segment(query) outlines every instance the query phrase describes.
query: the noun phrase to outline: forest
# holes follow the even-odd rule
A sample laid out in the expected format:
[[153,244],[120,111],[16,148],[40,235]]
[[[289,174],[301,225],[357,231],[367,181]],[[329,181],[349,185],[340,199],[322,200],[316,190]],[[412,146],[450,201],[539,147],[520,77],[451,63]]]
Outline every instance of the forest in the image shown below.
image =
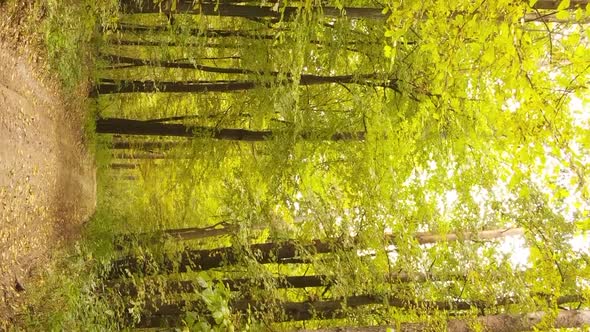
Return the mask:
[[[28,304],[10,324],[17,330],[152,331],[298,331],[302,332],[387,331],[582,331],[590,327],[590,7],[587,0],[151,0],[47,1],[31,10],[42,11],[50,67],[61,75],[64,90],[85,81],[86,134],[97,168],[97,207],[93,217],[83,226],[80,237],[61,250],[59,261],[27,297]],[[59,45],[69,35],[78,37]]]

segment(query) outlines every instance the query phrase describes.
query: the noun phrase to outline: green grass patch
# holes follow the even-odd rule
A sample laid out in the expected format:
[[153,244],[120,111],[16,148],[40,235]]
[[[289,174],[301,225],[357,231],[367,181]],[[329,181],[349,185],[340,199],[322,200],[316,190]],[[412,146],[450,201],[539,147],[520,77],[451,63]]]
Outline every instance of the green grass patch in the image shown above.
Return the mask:
[[37,8],[43,18],[39,27],[39,33],[43,35],[43,39],[47,52],[47,62],[49,70],[57,74],[66,92],[71,92],[81,82],[93,75],[91,68],[96,51],[101,43],[101,28],[117,22],[117,0],[105,0],[101,1],[87,0],[82,1],[78,0],[44,0]]
[[77,245],[76,247],[59,253],[57,258],[51,266],[47,268],[34,284],[35,291],[30,293],[27,297],[28,309],[19,317],[18,326],[14,326],[13,330],[38,331],[105,331],[118,330],[117,318],[118,312],[111,307],[111,303],[103,293],[100,277],[101,265],[86,246]]

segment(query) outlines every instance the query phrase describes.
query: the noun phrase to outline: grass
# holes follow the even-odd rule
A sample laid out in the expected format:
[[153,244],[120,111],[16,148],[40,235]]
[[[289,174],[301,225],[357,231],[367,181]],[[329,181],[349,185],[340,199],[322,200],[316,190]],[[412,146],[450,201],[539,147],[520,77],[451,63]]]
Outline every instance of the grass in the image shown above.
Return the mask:
[[69,0],[45,0],[39,8],[45,14],[40,27],[40,32],[43,36],[43,41],[46,48],[48,69],[57,74],[65,90],[69,92],[76,88],[79,84],[92,76],[92,61],[101,42],[101,27],[114,23],[118,19],[113,9],[117,8],[117,2],[108,0],[98,1],[87,0],[83,1]]
[[0,2],[3,12],[0,18],[0,38],[19,48],[26,48],[30,51],[31,60],[38,63],[54,77],[60,81],[62,90],[66,93],[74,93],[80,84],[84,84],[90,79],[94,79],[93,60],[102,42],[102,28],[115,24],[118,20],[117,8],[118,4],[117,0],[8,0]]
[[75,248],[58,253],[58,257],[51,266],[47,267],[42,276],[36,281],[35,292],[31,292],[27,297],[28,308],[19,318],[19,326],[14,326],[13,330],[40,331],[106,331],[117,330],[116,312],[102,294],[100,279],[100,265],[92,255],[88,247],[78,244]]

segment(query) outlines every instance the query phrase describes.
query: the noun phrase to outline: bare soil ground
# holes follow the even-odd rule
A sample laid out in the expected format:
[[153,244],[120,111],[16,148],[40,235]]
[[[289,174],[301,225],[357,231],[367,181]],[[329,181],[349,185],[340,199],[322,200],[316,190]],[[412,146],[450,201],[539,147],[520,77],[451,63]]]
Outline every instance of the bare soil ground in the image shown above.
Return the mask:
[[59,90],[60,83],[43,67],[40,53],[32,41],[23,36],[20,18],[14,16],[15,11],[0,10],[0,331],[10,325],[10,321],[24,304],[23,299],[28,292],[34,292],[34,278],[51,259],[52,252],[75,237],[94,211],[96,199],[95,170],[93,161],[85,145],[83,126],[85,113],[83,105],[86,88],[81,86],[75,96],[64,96]]

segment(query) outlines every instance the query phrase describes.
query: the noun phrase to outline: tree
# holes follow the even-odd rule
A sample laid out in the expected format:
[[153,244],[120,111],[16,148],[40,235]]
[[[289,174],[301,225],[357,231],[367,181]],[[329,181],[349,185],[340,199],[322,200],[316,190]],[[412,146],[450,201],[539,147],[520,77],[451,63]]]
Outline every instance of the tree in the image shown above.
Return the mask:
[[[186,137],[197,137],[212,138],[222,140],[251,141],[264,141],[273,138],[273,131],[255,131],[243,129],[236,129],[218,128],[169,123],[165,123],[124,119],[109,118],[96,120],[96,129],[97,133],[123,134],[130,135],[152,135],[163,136]],[[335,133],[328,136],[327,140],[339,141],[354,140],[358,141],[364,139],[364,132],[353,133],[349,132]],[[315,136],[322,138],[321,134],[315,135],[309,132],[298,133],[302,139],[311,139]]]
[[[338,300],[324,301],[286,302],[275,304],[283,311],[275,316],[276,321],[303,321],[315,319],[334,319],[343,318],[350,314],[346,310],[371,305],[380,305],[385,303],[386,306],[400,308],[420,308],[428,312],[439,310],[444,310],[456,312],[466,311],[475,308],[482,309],[515,304],[515,299],[511,298],[492,299],[488,302],[477,303],[461,301],[417,301],[409,299],[402,299],[395,297],[368,295],[358,295]],[[505,328],[509,326],[518,330],[529,328],[540,322],[539,316],[544,317],[539,313],[527,315],[497,315],[485,316],[478,321],[485,326]],[[150,303],[150,311],[154,313],[152,317],[165,316],[172,317],[180,315],[184,312],[185,307],[200,308],[204,307],[201,301],[191,302],[181,301],[177,303],[170,304],[158,303]],[[565,314],[555,322],[557,326],[585,326],[588,322],[587,311],[575,311],[571,314]],[[244,313],[251,311],[271,311],[274,309],[266,303],[260,303],[244,300],[239,300],[229,303],[233,310]],[[450,320],[447,327],[451,329],[469,329],[469,323],[463,320]],[[571,296],[557,299],[556,302],[560,304],[579,301],[581,297]],[[142,327],[166,327],[159,324],[161,320],[155,319],[156,324],[140,325]],[[528,318],[533,322],[518,322],[523,316]],[[415,324],[414,327],[426,327],[426,325]]]
[[[544,312],[535,312],[527,314],[506,314],[483,316],[473,320],[450,319],[447,324],[446,331],[453,332],[461,332],[474,331],[472,324],[481,326],[486,330],[504,332],[512,332],[529,331],[533,330],[534,326],[542,322],[548,314]],[[401,326],[396,325],[388,326],[343,327],[308,330],[298,330],[301,332],[385,332],[391,329],[398,331],[405,332],[423,331],[429,328],[428,324],[422,323],[402,323]],[[560,310],[557,314],[550,326],[554,328],[582,328],[590,324],[590,312],[586,310]]]
[[[197,7],[190,1],[177,1],[175,10],[168,9],[164,9],[165,12],[172,13],[184,13],[208,15],[215,15],[233,17],[256,18],[268,18],[288,20],[294,19],[302,10],[297,7],[285,6],[279,11],[269,6],[234,5],[226,2],[220,4],[204,2]],[[325,6],[317,7],[305,8],[329,17],[340,17],[374,19],[382,20],[390,18],[381,8],[346,7],[342,8]],[[559,6],[562,1],[546,0],[540,0],[533,3],[530,9],[534,11],[543,10],[571,10],[580,8],[584,10],[589,2],[586,0],[571,0],[564,6]],[[160,4],[152,3],[139,3],[133,0],[120,0],[121,6],[126,13],[160,13],[164,10]],[[460,15],[468,13],[474,14],[479,12],[457,11],[456,14]],[[531,17],[525,17],[525,19],[530,20],[535,17],[534,12]]]
[[[182,251],[179,256],[173,255],[165,255],[159,264],[145,257],[129,256],[121,258],[112,262],[110,275],[111,279],[123,276],[128,273],[137,273],[146,274],[196,271],[200,271],[241,263],[245,257],[241,257],[242,248],[225,247],[205,250],[196,250],[188,248]],[[309,243],[297,243],[292,241],[273,243],[273,242],[254,244],[246,248],[246,254],[260,264],[268,264],[272,263],[285,264],[305,263],[309,261],[305,256],[310,255],[335,253],[339,250],[353,250],[357,248],[352,244],[357,241],[354,238],[350,244],[342,244],[337,241],[330,241],[314,240]],[[427,244],[442,241],[460,241],[473,239],[478,240],[492,239],[521,233],[521,229],[501,229],[499,230],[488,230],[476,233],[455,233],[438,235],[427,232],[416,234],[414,239],[420,244]],[[392,244],[396,241],[395,236],[389,235],[384,237]]]
[[[280,85],[293,83],[293,79],[287,76],[287,79],[281,80],[275,83],[260,83],[253,81],[229,81],[225,80],[215,81],[200,81],[178,82],[152,81],[116,81],[103,79],[92,94],[125,93],[150,92],[185,92],[192,93],[215,92],[232,92],[253,89],[258,86],[265,87],[271,87],[276,84]],[[377,75],[368,74],[370,75],[349,75],[331,76],[301,75],[298,80],[298,84],[302,85],[335,84],[345,84],[350,83],[370,86],[387,88],[397,90],[396,79],[387,79],[383,80]],[[189,64],[179,64],[178,63],[167,66],[177,68],[195,68],[201,70],[222,73],[235,73],[240,74],[253,73],[250,71],[239,69],[223,69],[221,68],[215,69],[211,67]],[[278,76],[278,73],[270,73],[271,76]]]
[[[175,11],[168,11],[173,12],[234,17],[253,18],[269,18],[289,20],[293,20],[300,11],[298,7],[288,7],[281,8],[281,11],[275,11],[271,6],[256,6],[208,3],[204,2],[197,9],[191,1],[179,1],[176,5]],[[366,18],[383,19],[384,17],[380,8],[364,8],[346,7],[341,9],[334,7],[313,8],[318,12],[321,8],[322,15],[339,17],[344,16],[342,12],[346,12],[345,16],[351,18]],[[122,0],[121,4],[124,12],[129,13],[160,13],[163,9],[157,4],[142,3],[141,5],[132,0]]]
[[[550,318],[557,317],[556,326],[582,326],[584,319],[565,322],[570,314],[560,308],[585,315],[589,267],[587,256],[571,243],[587,226],[587,128],[567,106],[587,90],[589,60],[583,26],[564,23],[586,21],[585,1],[497,2],[446,2],[434,1],[389,3],[386,8],[370,8],[367,2],[343,11],[328,1],[324,6],[280,4],[278,10],[269,4],[203,3],[201,7],[179,0],[176,8],[122,1],[135,27],[138,46],[107,46],[105,59],[124,68],[109,70],[97,86],[97,102],[106,107],[97,123],[98,132],[125,135],[171,136],[169,141],[141,138],[135,148],[147,150],[171,146],[191,154],[192,158],[162,161],[140,160],[144,186],[135,193],[140,217],[130,216],[144,242],[138,248],[112,261],[108,278],[126,296],[138,296],[134,303],[146,302],[142,326],[182,326],[189,318],[222,330],[259,321],[279,330],[307,327],[372,326],[394,321],[407,330],[436,327],[466,330],[476,321],[495,330],[510,324],[514,330],[551,326]],[[223,237],[205,237],[201,229],[214,220],[239,220],[239,227]],[[390,279],[390,275],[436,276],[407,282]],[[133,138],[114,139],[112,147],[134,148]],[[223,284],[230,289],[221,297],[211,288]],[[169,242],[160,239],[167,231],[178,236]],[[176,19],[164,24],[160,10]],[[158,299],[155,289],[161,286],[168,294]],[[173,137],[199,137],[191,144]],[[342,45],[354,45],[358,52],[343,51]],[[155,26],[160,35],[139,27]],[[497,230],[518,229],[518,234],[508,234]],[[521,251],[528,258],[514,262]],[[224,45],[219,49],[194,45]]]

